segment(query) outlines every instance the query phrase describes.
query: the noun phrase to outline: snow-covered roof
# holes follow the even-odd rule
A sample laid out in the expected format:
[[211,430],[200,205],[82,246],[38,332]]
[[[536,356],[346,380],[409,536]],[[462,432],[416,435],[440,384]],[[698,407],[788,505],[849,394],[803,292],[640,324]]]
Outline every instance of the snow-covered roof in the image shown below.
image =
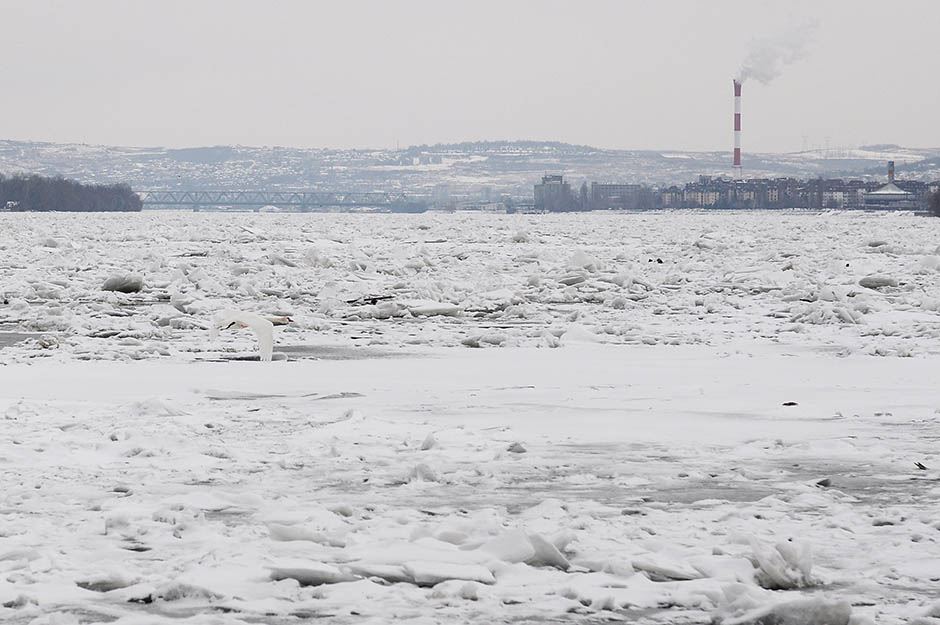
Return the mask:
[[887,184],[874,191],[871,192],[870,195],[897,195],[910,196],[911,193],[903,190],[898,187],[893,183],[887,183]]

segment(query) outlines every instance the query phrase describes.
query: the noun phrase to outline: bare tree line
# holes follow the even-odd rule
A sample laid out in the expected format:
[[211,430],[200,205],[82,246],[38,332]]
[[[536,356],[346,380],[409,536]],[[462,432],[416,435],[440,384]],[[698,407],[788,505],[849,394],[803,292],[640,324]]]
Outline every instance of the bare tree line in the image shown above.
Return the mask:
[[104,185],[85,184],[59,177],[45,177],[37,175],[17,175],[6,177],[0,174],[0,209],[17,211],[113,212],[142,210],[142,202],[127,184]]

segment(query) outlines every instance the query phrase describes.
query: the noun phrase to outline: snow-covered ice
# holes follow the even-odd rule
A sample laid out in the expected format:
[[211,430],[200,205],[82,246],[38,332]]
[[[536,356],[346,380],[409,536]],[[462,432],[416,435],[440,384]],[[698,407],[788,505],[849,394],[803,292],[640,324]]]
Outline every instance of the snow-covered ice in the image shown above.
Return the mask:
[[[0,214],[0,416],[0,620],[13,623],[292,623],[321,617],[337,623],[427,622],[850,623],[934,623],[940,598],[940,394],[934,376],[940,350],[940,221],[907,215],[760,213],[524,216],[212,214],[148,213],[132,216]],[[256,334],[233,323],[214,333],[225,313],[271,324],[273,361],[259,362]],[[128,293],[102,288],[113,276],[132,276],[140,288]]]

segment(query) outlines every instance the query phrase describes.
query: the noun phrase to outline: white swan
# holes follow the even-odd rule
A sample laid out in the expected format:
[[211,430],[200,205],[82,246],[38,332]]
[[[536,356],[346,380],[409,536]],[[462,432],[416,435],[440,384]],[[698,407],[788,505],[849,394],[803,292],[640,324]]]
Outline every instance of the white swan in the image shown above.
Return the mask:
[[275,318],[266,318],[251,312],[247,312],[226,310],[219,313],[216,317],[210,331],[210,337],[216,338],[220,329],[239,328],[250,328],[255,334],[258,340],[260,361],[271,361],[273,353],[273,328],[275,324],[280,325],[290,322],[289,318],[285,317]]

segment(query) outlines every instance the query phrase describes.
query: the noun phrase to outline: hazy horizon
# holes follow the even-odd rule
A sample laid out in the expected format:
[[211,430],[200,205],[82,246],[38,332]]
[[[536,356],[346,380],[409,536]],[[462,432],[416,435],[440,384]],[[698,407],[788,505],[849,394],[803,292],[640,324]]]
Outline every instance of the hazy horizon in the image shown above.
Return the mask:
[[[498,138],[448,141],[444,142],[390,146],[351,146],[347,147],[327,146],[308,146],[277,144],[268,145],[232,143],[164,145],[139,145],[106,143],[54,141],[43,139],[0,137],[0,141],[57,145],[77,145],[120,149],[141,150],[153,149],[180,150],[223,148],[309,150],[314,151],[403,151],[425,146],[430,147],[462,144],[467,143],[556,143],[577,147],[583,147],[612,152],[690,153],[713,154],[731,151],[722,148],[697,150],[669,147],[653,148],[605,147],[581,143],[562,141],[555,139],[509,138]],[[887,143],[870,143],[852,146],[841,146],[847,149],[857,149],[887,146],[920,151],[929,151],[940,150],[940,146],[915,146]],[[779,155],[801,153],[801,149],[782,151],[750,151],[751,154]],[[823,145],[807,148],[806,152],[824,150]],[[833,153],[840,148],[832,146]]]
[[13,0],[0,9],[7,32],[0,42],[5,115],[0,116],[0,139],[142,147],[262,146],[319,149],[385,149],[428,144],[510,140],[557,141],[606,149],[715,152],[731,149],[732,77],[745,71],[743,151],[773,153],[882,144],[919,148],[940,147],[940,131],[930,114],[940,106],[940,86],[933,78],[933,26],[940,15],[940,5],[926,0],[909,1],[887,13],[883,2],[716,2],[706,4],[681,0],[646,5],[599,0],[583,3],[532,0],[437,3],[424,0],[390,3],[365,0],[341,3],[285,1],[272,4],[229,1],[130,3],[106,0],[83,3]]

